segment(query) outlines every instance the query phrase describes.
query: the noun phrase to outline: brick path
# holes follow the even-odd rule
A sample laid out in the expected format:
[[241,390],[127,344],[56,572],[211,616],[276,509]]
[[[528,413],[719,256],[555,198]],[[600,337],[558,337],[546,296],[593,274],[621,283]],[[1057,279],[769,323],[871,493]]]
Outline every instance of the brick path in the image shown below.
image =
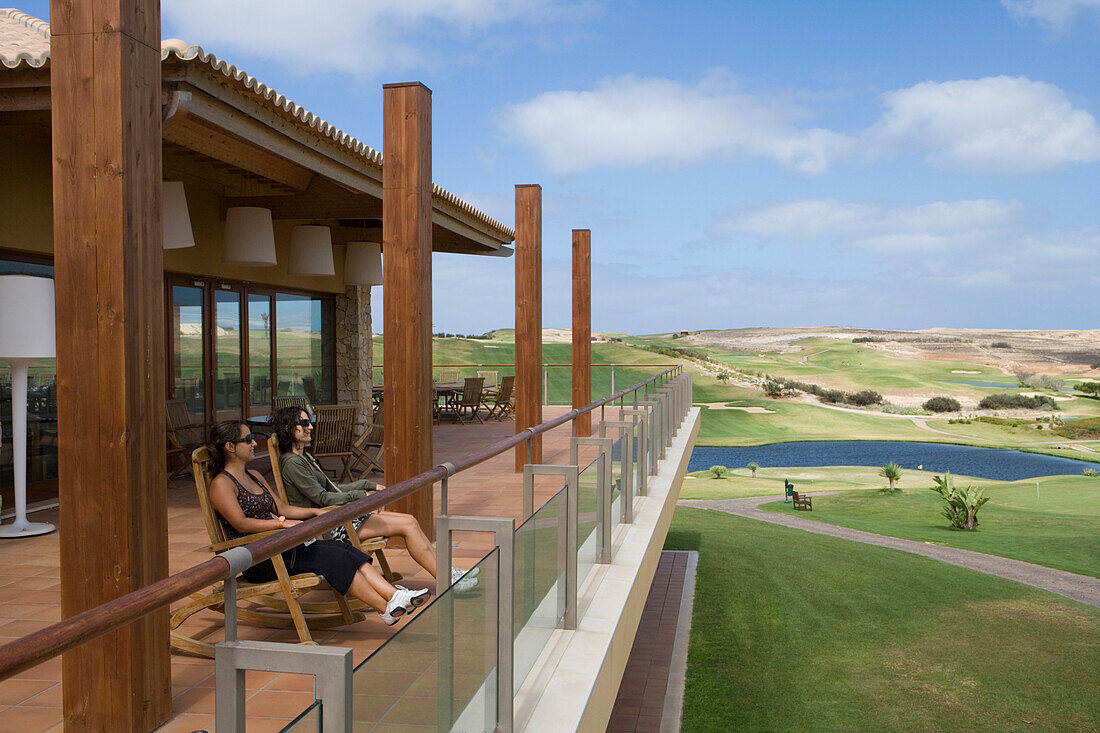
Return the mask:
[[676,701],[682,697],[683,675],[675,675],[670,685],[670,670],[675,668],[675,653],[686,656],[686,649],[676,649],[677,631],[685,585],[691,585],[688,574],[690,552],[664,551],[661,556],[644,609],[607,729],[608,733],[656,733],[660,732],[670,686]]

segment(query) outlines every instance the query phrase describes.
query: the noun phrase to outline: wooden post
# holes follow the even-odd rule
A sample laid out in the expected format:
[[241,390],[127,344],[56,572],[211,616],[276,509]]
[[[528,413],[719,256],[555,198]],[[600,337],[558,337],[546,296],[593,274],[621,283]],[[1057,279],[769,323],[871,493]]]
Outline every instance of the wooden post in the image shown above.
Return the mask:
[[[591,390],[591,231],[573,229],[572,234],[572,405],[575,410],[592,402]],[[576,419],[575,434],[579,437],[591,437],[591,413],[585,413]]]
[[[541,372],[543,368],[542,348],[542,189],[538,184],[516,185],[515,256],[516,265],[515,286],[516,311],[515,324],[515,421],[517,433],[542,422]],[[542,442],[539,436],[532,440],[530,458],[525,445],[516,446],[515,465],[516,471],[521,472],[529,457],[532,463],[542,463]]]
[[[431,228],[432,198],[431,91],[420,82],[383,85],[384,145],[383,184],[383,291],[385,463],[386,485],[391,485],[432,468],[432,357],[431,324],[432,315]],[[413,514],[429,537],[434,537],[435,524],[432,488],[428,488],[394,503],[392,509]]]
[[[54,0],[50,3],[53,178],[53,230],[55,255],[61,584],[61,610],[65,618],[147,585],[168,575],[166,488],[164,286],[161,220],[161,102],[160,9],[158,0]],[[63,654],[63,704],[66,730],[152,731],[170,716],[171,688],[167,608]]]

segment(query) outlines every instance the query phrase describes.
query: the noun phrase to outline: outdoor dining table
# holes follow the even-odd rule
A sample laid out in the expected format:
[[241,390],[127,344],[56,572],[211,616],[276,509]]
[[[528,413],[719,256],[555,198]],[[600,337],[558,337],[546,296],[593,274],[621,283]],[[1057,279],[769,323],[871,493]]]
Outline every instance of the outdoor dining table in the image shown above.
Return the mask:
[[464,382],[433,382],[434,408],[435,417],[438,417],[441,412],[448,409],[454,409],[454,403],[457,397],[461,395],[464,389]]

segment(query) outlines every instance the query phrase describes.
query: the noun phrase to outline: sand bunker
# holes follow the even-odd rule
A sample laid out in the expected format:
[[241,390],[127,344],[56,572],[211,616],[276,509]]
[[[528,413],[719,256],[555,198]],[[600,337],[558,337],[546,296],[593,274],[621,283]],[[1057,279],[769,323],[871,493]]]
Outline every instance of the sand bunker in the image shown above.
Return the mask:
[[1020,395],[1031,397],[1035,397],[1050,396],[1054,401],[1059,402],[1071,401],[1077,399],[1075,396],[1065,396],[1059,395],[1051,396],[1042,392],[1019,392]]
[[977,375],[982,373],[979,371],[971,370],[952,370],[952,374],[966,374]]
[[719,410],[739,410],[750,413],[757,414],[770,414],[776,412],[762,407],[756,406],[743,407],[727,405],[719,402],[720,403],[700,403],[710,409]]

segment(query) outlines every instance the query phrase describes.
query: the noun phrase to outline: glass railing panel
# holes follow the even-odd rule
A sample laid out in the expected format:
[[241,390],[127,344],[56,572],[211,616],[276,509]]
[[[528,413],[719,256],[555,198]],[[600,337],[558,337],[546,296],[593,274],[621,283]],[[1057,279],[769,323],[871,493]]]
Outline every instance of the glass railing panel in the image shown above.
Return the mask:
[[602,550],[602,538],[599,526],[598,484],[602,470],[602,461],[598,456],[579,473],[578,494],[577,546],[578,588],[582,585],[599,558]]
[[355,669],[353,681],[353,722],[355,731],[405,731],[492,730],[497,726],[496,711],[497,612],[499,549],[495,548],[469,572],[476,573],[477,585],[461,593],[453,585],[402,625],[399,631]]
[[288,724],[280,730],[280,733],[321,733],[322,729],[322,712],[320,700],[315,700],[313,703]]
[[514,540],[514,657],[514,678],[515,690],[520,687],[563,617],[565,606],[565,587],[564,568],[559,572],[558,552],[559,546],[559,533],[564,532],[563,515],[566,499],[564,488],[557,493],[516,530]]
[[[641,441],[642,428],[640,423],[636,423],[633,427],[634,463],[634,469],[632,472],[633,493],[636,497],[640,491],[643,472],[647,471],[647,452]],[[641,420],[647,419],[642,416]]]
[[620,497],[623,485],[625,466],[623,452],[624,438],[620,432],[620,437],[613,443],[611,455],[612,461],[612,484],[609,499],[611,503],[611,516],[612,532],[622,517],[622,509]]

